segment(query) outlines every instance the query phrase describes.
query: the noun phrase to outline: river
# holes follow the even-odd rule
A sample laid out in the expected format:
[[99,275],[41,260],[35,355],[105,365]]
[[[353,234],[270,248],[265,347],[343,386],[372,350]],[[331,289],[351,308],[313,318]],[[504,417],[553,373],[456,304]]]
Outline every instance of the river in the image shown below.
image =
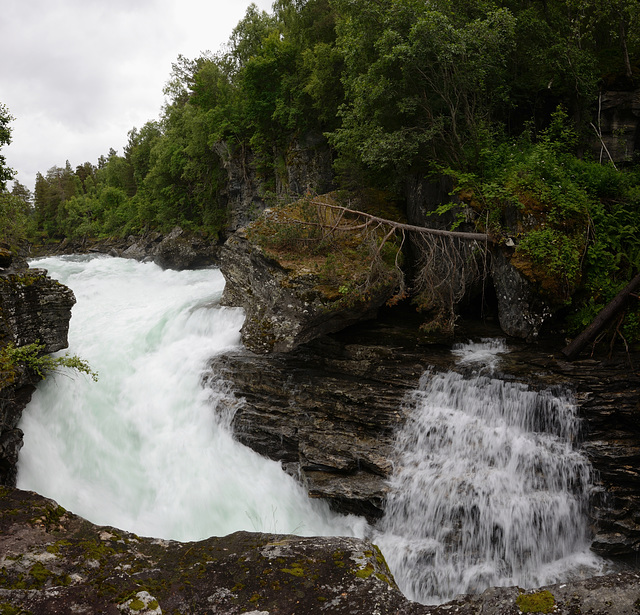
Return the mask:
[[95,523],[114,526],[143,535],[189,541],[240,530],[315,535],[372,536],[381,547],[401,589],[411,599],[434,604],[491,585],[537,586],[573,576],[592,575],[602,571],[602,562],[590,553],[587,507],[593,477],[588,462],[575,446],[579,425],[570,394],[560,391],[531,392],[525,385],[496,379],[493,371],[508,348],[501,340],[455,347],[461,373],[425,373],[419,387],[407,401],[411,417],[398,436],[398,448],[387,513],[375,529],[358,517],[334,514],[324,502],[308,499],[304,488],[272,462],[236,442],[229,428],[234,401],[222,382],[201,386],[209,358],[239,347],[243,311],[218,305],[225,282],[219,270],[165,271],[153,264],[115,258],[74,256],[38,260],[34,265],[48,269],[51,276],[72,288],[77,298],[70,326],[69,351],[84,358],[99,375],[98,383],[76,373],[53,374],[39,386],[20,423],[26,435],[18,466],[18,487],[41,493]]

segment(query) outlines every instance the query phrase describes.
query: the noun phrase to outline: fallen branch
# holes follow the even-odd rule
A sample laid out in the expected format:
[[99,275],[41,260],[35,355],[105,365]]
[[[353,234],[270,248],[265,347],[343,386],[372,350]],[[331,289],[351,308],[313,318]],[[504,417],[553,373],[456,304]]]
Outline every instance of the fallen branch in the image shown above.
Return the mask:
[[401,223],[391,220],[382,218],[360,211],[347,208],[341,206],[324,203],[317,201],[312,201],[313,204],[342,211],[342,212],[364,217],[374,222],[387,225],[399,230],[411,231],[415,232],[461,239],[466,240],[475,241],[494,242],[488,234],[484,233],[454,231],[449,231]]
[[572,360],[577,357],[585,345],[589,343],[610,320],[622,308],[627,297],[632,296],[635,291],[640,288],[640,274],[637,274],[631,281],[611,302],[600,311],[588,327],[581,333],[567,346],[561,352],[567,359]]

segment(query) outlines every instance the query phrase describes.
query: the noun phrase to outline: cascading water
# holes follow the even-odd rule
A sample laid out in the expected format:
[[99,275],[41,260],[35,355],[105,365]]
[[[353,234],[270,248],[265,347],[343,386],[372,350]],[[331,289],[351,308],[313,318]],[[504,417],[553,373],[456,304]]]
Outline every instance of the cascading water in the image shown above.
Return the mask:
[[[26,437],[19,461],[18,487],[40,492],[92,521],[155,537],[191,540],[242,530],[325,535],[363,535],[371,531],[362,519],[334,515],[323,502],[308,500],[305,490],[275,464],[233,441],[224,409],[232,398],[214,378],[203,388],[202,375],[211,356],[239,346],[243,312],[217,305],[225,282],[217,270],[183,272],[163,271],[152,264],[105,257],[62,257],[37,261],[55,278],[73,288],[77,298],[70,329],[70,351],[86,359],[101,375],[98,383],[74,374],[54,374],[39,386],[20,423]],[[421,602],[441,602],[459,593],[479,591],[491,585],[515,584],[531,587],[566,578],[582,569],[595,575],[602,564],[589,553],[585,513],[592,475],[587,461],[574,446],[579,426],[570,395],[533,391],[521,384],[501,381],[490,376],[505,345],[496,341],[455,348],[460,367],[476,370],[470,375],[425,373],[409,404],[410,416],[398,439],[397,469],[391,481],[386,515],[373,534],[405,595]]]
[[386,513],[375,536],[402,590],[409,598],[426,603],[438,603],[463,593],[476,593],[490,586],[518,585],[531,588],[583,573],[597,574],[603,566],[597,557],[589,553],[587,507],[593,473],[585,456],[574,446],[580,425],[569,393],[531,390],[524,384],[502,381],[490,376],[501,352],[507,351],[503,343],[495,342],[457,346],[458,365],[473,369],[471,374],[425,372],[409,403],[411,414],[399,434],[397,467],[391,481]]
[[65,257],[44,259],[35,263],[74,291],[78,300],[70,323],[69,351],[87,360],[100,377],[98,384],[75,374],[53,374],[39,386],[20,423],[26,435],[18,466],[18,486],[56,499],[62,505],[96,523],[112,525],[144,535],[183,540],[194,540],[241,530],[324,535],[363,535],[367,524],[360,519],[335,515],[321,502],[309,500],[304,489],[273,463],[234,441],[226,425],[229,418],[215,414],[216,403],[227,396],[223,388],[203,388],[200,382],[208,360],[216,354],[240,346],[239,332],[244,316],[241,310],[217,306],[225,281],[218,270],[164,271],[152,264],[105,257]]

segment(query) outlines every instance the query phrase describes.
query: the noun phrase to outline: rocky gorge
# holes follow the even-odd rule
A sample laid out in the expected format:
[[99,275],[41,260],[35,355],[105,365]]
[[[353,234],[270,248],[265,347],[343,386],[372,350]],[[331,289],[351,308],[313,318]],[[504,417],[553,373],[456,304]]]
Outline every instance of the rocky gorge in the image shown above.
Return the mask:
[[[583,421],[582,446],[598,476],[591,503],[592,550],[630,565],[633,570],[524,592],[517,588],[493,588],[480,595],[460,597],[439,607],[418,605],[403,597],[377,548],[368,541],[245,533],[186,544],[137,536],[114,528],[95,526],[45,498],[13,488],[21,435],[16,423],[40,377],[25,368],[2,372],[0,454],[0,519],[0,613],[104,612],[109,613],[423,613],[638,613],[640,596],[640,576],[635,572],[640,544],[639,354],[634,351],[588,356],[569,363],[559,352],[559,338],[545,336],[544,327],[553,309],[512,263],[513,250],[506,243],[495,250],[489,265],[495,304],[487,322],[469,321],[457,330],[457,339],[507,336],[510,351],[500,367],[500,377],[538,389],[566,387],[572,391]],[[410,412],[406,400],[426,370],[447,371],[455,368],[450,342],[422,332],[422,321],[408,304],[384,308],[390,289],[358,309],[326,309],[316,291],[313,276],[292,278],[287,268],[265,256],[240,229],[265,205],[228,155],[229,201],[241,201],[225,248],[177,228],[165,236],[155,232],[119,241],[65,243],[55,249],[62,253],[90,251],[155,262],[163,267],[182,269],[220,264],[228,280],[225,303],[244,307],[248,316],[243,332],[245,349],[214,358],[202,384],[222,378],[234,393],[232,424],[237,440],[281,464],[284,470],[301,480],[311,497],[326,499],[336,511],[361,515],[374,524],[384,514],[396,434]],[[0,345],[43,342],[48,353],[64,348],[73,294],[38,270],[7,262],[0,274]],[[449,187],[416,179],[407,190],[412,223],[427,223],[430,210]],[[316,187],[305,170],[311,167],[307,150],[301,147],[287,180],[301,191]],[[322,160],[313,173],[326,179],[330,161]]]
[[[298,539],[282,536],[249,534],[186,544],[140,538],[113,528],[96,527],[40,496],[9,488],[2,490],[2,583],[0,605],[41,614],[63,610],[116,612],[267,613],[320,612],[441,613],[525,613],[522,591],[515,588],[494,589],[433,608],[407,601],[398,591],[387,568],[370,542],[351,539]],[[280,463],[305,484],[311,497],[326,498],[336,510],[364,515],[373,523],[383,514],[388,478],[393,466],[394,433],[406,418],[405,398],[428,367],[446,371],[454,366],[448,344],[419,332],[420,319],[404,307],[395,312],[385,307],[378,318],[322,335],[287,352],[257,354],[247,351],[226,354],[212,362],[209,378],[224,378],[235,390],[233,426],[238,440]],[[594,549],[603,554],[634,560],[638,550],[637,407],[639,378],[628,362],[638,363],[635,355],[587,358],[571,363],[562,360],[548,341],[541,340],[534,346],[510,339],[511,352],[502,367],[503,377],[527,382],[532,388],[567,385],[573,388],[585,421],[584,446],[601,479],[593,501]],[[556,612],[635,613],[639,578],[630,572],[548,587]],[[58,332],[55,344],[62,346],[72,297],[63,289],[48,306],[66,307],[44,329]],[[497,325],[474,323],[458,335],[503,336]],[[38,303],[30,318],[43,310]],[[12,316],[6,323],[22,322]],[[335,570],[324,563],[337,562]]]

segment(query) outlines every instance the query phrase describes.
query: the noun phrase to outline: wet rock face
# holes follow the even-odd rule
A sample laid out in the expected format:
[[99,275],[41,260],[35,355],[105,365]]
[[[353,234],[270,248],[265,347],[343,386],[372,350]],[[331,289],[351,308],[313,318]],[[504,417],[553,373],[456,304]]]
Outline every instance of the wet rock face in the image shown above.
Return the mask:
[[560,364],[563,371],[569,375],[576,386],[581,413],[585,422],[585,438],[584,449],[598,474],[603,490],[595,496],[594,515],[597,526],[597,531],[592,547],[597,552],[607,556],[623,556],[637,561],[640,550],[640,372],[632,367],[640,364],[640,356],[597,360],[587,359],[569,364]]
[[545,352],[543,348],[528,348],[523,346],[508,355],[504,369],[508,376],[537,386],[562,385],[573,391],[579,414],[583,421],[582,447],[595,471],[596,487],[592,500],[591,511],[594,534],[592,549],[605,557],[622,558],[637,566],[640,552],[640,423],[640,353],[617,352],[609,356],[605,355],[568,362],[560,355]]
[[75,303],[75,298],[71,290],[48,277],[44,269],[28,269],[27,270],[0,274],[0,341],[6,343],[11,342],[18,346],[38,342],[44,344],[46,352],[54,352],[68,347],[67,335],[71,308]]
[[362,515],[373,521],[381,516],[387,488],[386,479],[392,470],[395,430],[404,420],[403,398],[414,388],[429,362],[451,363],[450,354],[433,346],[428,356],[418,342],[419,337],[413,328],[391,327],[379,322],[355,327],[336,336],[325,337],[288,353],[276,353],[265,357],[246,352],[229,354],[214,359],[211,368],[211,378],[221,377],[229,382],[238,400],[236,407],[232,409],[234,433],[239,441],[266,456],[283,463],[287,470],[301,479],[312,497],[323,497],[336,511]]
[[589,613],[593,615],[636,615],[640,583],[639,574],[617,574],[525,592],[517,588],[492,588],[477,596],[463,596],[440,606],[419,605],[402,597],[378,548],[365,540],[340,537],[303,537],[242,532],[189,543],[140,537],[112,527],[96,526],[35,493],[0,487],[0,611],[10,613],[102,613],[112,615],[179,613],[206,615],[250,613],[257,615],[323,614],[340,615],[443,615],[453,613],[461,615],[517,615],[530,605],[539,603],[541,597],[559,613]]
[[[0,348],[10,343],[20,346],[35,343],[43,344],[48,354],[67,347],[68,326],[75,298],[71,290],[48,277],[44,269],[7,269],[0,273]],[[30,400],[40,376],[25,368],[16,368],[0,373],[0,484],[15,485],[18,455],[23,443],[23,433],[17,426],[24,408]]]
[[[233,428],[239,441],[270,458],[281,462],[288,471],[301,479],[311,496],[325,498],[337,511],[363,515],[373,522],[382,515],[387,491],[386,480],[392,470],[395,431],[405,420],[405,395],[416,388],[420,376],[431,365],[437,370],[450,370],[454,362],[447,346],[428,345],[411,322],[403,326],[383,320],[362,324],[305,345],[289,353],[275,353],[265,357],[243,351],[214,359],[210,377],[223,376],[238,399],[233,409]],[[500,368],[508,379],[516,379],[537,389],[564,385],[575,392],[579,411],[584,420],[583,446],[599,480],[593,500],[594,550],[605,556],[637,558],[640,547],[640,372],[630,367],[625,353],[614,359],[603,357],[570,363],[554,356],[551,348],[510,341],[511,349]],[[640,356],[631,356],[632,365],[640,365]],[[495,329],[482,332],[488,336],[497,334]]]
[[254,353],[287,352],[322,335],[340,330],[359,321],[374,318],[378,310],[392,295],[395,288],[395,279],[381,285],[353,304],[347,304],[335,299],[328,299],[318,288],[318,276],[311,272],[286,268],[267,256],[261,249],[247,238],[243,230],[237,232],[223,245],[220,268],[226,280],[222,304],[245,308],[246,318],[241,331],[243,344]]
[[498,304],[498,316],[501,329],[510,336],[531,341],[537,338],[543,325],[552,315],[552,310],[542,297],[533,284],[528,280],[511,264],[506,251],[498,248],[493,251],[491,261],[491,273]]

